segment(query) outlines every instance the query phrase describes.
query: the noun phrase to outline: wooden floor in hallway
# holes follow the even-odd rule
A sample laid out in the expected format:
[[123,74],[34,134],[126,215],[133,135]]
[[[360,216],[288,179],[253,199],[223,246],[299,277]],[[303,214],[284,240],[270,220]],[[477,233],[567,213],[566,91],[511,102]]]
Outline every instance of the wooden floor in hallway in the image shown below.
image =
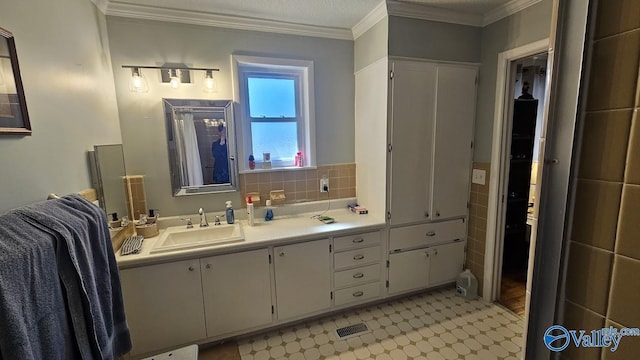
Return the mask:
[[504,273],[501,283],[501,291],[499,303],[520,316],[525,316],[526,288],[526,272],[518,272],[516,273]]

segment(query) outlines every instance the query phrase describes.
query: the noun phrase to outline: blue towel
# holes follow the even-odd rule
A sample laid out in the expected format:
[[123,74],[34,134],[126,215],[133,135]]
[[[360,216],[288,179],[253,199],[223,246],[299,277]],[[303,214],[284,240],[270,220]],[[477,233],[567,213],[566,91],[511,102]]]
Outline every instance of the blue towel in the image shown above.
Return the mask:
[[0,359],[57,359],[62,360],[79,358],[73,339],[73,331],[66,312],[64,294],[58,279],[55,246],[55,239],[48,233],[32,227],[15,213],[0,215]]
[[101,209],[78,195],[70,195],[58,200],[51,200],[31,205],[12,211],[34,227],[48,233],[56,239],[57,270],[66,296],[68,311],[73,328],[78,351],[83,359],[113,359],[123,355],[131,349],[130,335],[126,323],[118,270],[108,230],[106,215]]

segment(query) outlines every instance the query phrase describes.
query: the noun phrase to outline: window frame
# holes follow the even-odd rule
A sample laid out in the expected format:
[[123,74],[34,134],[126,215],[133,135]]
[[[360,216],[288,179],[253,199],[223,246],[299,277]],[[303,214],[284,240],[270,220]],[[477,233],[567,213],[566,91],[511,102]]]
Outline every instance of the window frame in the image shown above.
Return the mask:
[[[248,158],[252,151],[252,136],[251,123],[256,122],[297,122],[299,152],[303,152],[305,161],[304,168],[315,168],[315,122],[313,72],[313,61],[260,57],[232,55],[234,88],[234,100],[238,105],[238,110],[240,128],[238,141],[241,145],[239,150],[242,161],[238,161],[240,173],[254,172],[262,169],[260,161],[262,154],[253,154],[257,165],[255,170],[250,170],[248,166]],[[249,77],[258,77],[294,79],[296,99],[296,118],[267,117],[252,118],[250,114],[247,82]],[[264,170],[295,169],[293,161],[276,161],[272,160],[271,168]]]

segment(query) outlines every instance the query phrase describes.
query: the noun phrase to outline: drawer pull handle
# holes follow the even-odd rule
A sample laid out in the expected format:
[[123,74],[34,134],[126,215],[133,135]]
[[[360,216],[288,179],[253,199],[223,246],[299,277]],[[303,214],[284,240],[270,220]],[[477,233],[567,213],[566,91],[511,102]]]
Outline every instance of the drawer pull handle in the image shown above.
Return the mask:
[[193,266],[191,266],[187,269],[191,272],[193,272],[195,270]]
[[356,255],[352,258],[355,260],[362,260],[366,257],[363,255]]
[[361,291],[356,291],[358,292],[354,292],[353,295],[352,293],[353,297],[360,297],[364,295],[365,294]]
[[364,242],[364,239],[363,238],[359,238],[357,239],[353,239],[352,242],[355,243],[360,243]]
[[364,276],[364,274],[360,272],[355,274],[354,273],[353,278],[357,279],[365,277]]
[[435,231],[430,231],[426,233],[426,237],[427,236],[431,237],[436,235]]

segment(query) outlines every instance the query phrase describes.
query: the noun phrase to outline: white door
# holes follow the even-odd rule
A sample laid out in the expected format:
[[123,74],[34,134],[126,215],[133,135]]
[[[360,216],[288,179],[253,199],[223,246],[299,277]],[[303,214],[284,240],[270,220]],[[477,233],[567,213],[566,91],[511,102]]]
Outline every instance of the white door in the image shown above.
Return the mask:
[[429,285],[430,249],[426,248],[389,255],[389,294],[401,293],[407,291],[426,287]]
[[393,61],[393,75],[390,92],[391,96],[391,128],[390,135],[392,149],[390,159],[390,200],[391,224],[404,224],[433,218],[429,212],[433,146],[433,128],[435,112],[435,95],[436,65],[424,62]]
[[432,211],[434,220],[444,219],[465,216],[467,212],[472,151],[471,144],[473,136],[473,128],[475,120],[476,88],[476,69],[472,68],[438,65],[437,72],[437,90],[433,184],[433,196]]
[[451,243],[442,245],[431,248],[431,255],[430,274],[429,285],[437,285],[455,281],[463,269],[465,241]]
[[331,293],[330,282],[331,274],[329,244],[329,239],[325,239],[283,246],[274,248],[277,310],[278,319],[289,319],[329,308],[331,304]]
[[271,305],[271,284],[269,260],[269,254],[267,249],[256,250],[217,256],[201,259],[202,282],[206,320],[207,336],[210,337],[251,328],[270,323],[272,319]]
[[132,355],[140,354],[169,348],[184,344],[195,342],[206,337],[202,296],[201,275],[199,261],[195,259],[191,260],[120,270],[120,274],[127,319],[133,343]]

